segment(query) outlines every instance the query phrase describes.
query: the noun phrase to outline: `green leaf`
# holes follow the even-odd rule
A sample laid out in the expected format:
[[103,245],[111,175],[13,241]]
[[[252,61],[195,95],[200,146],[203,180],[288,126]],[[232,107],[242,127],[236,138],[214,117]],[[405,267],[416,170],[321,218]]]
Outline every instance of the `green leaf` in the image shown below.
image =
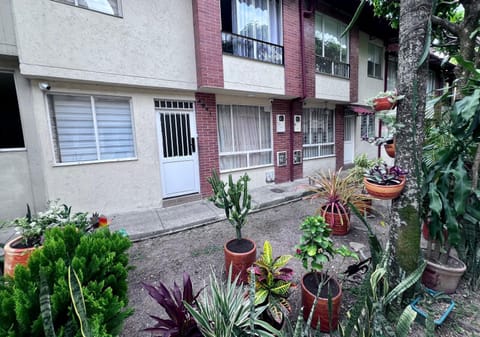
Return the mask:
[[43,325],[44,331],[46,337],[56,337],[55,330],[53,325],[52,314],[50,299],[49,288],[47,280],[43,271],[41,269],[40,272],[40,307]]
[[312,245],[307,247],[307,254],[310,256],[315,256],[315,255],[317,252],[317,247]]
[[271,265],[273,261],[272,252],[272,247],[269,241],[267,239],[264,243],[263,250],[263,254],[262,254],[265,264],[270,265]]
[[383,302],[385,303],[383,304],[388,304],[405,291],[418,281],[422,275],[425,268],[427,264],[426,261],[422,261],[424,262],[414,271],[404,279],[393,289],[388,294],[385,298]]
[[442,205],[442,201],[438,192],[436,189],[436,185],[430,182],[428,190],[429,206],[432,212],[436,213],[440,216],[443,207]]
[[[89,327],[86,310],[82,289],[82,286],[78,277],[75,271],[71,266],[68,269],[68,278],[70,295],[74,309],[80,325],[80,329],[83,337],[91,337],[92,335]],[[74,276],[72,279],[72,271]]]
[[417,312],[413,310],[411,306],[409,304],[402,313],[397,323],[396,330],[396,336],[399,337],[407,337],[409,333],[411,327],[417,315]]
[[269,291],[266,289],[257,289],[255,292],[255,299],[254,304],[257,306],[264,303],[267,298]]

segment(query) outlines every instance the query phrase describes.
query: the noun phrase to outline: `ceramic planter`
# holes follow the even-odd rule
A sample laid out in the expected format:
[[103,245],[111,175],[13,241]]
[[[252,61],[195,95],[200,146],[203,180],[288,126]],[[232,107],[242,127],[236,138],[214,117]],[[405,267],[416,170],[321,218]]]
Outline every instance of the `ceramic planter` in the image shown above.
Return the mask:
[[6,243],[4,247],[4,275],[14,276],[14,271],[17,264],[21,264],[22,265],[27,266],[29,257],[32,253],[38,247],[19,248],[15,248],[22,239],[22,237],[18,237]]
[[403,178],[400,184],[394,185],[381,185],[373,183],[364,178],[364,185],[369,194],[374,197],[379,199],[388,200],[394,199],[398,197],[401,193],[404,188],[406,180],[407,179]]
[[254,241],[249,239],[242,239],[240,240],[234,239],[229,241],[224,245],[225,265],[227,276],[229,271],[230,265],[232,265],[232,280],[234,280],[237,275],[240,275],[238,282],[241,283],[248,283],[248,270],[256,260],[256,245]]
[[432,261],[427,260],[427,265],[422,276],[422,283],[427,287],[436,291],[440,291],[449,294],[454,293],[458,286],[459,282],[466,270],[466,265],[460,260],[450,255],[449,257],[447,265],[440,264]]
[[[331,319],[329,319],[328,298],[328,289],[325,285],[314,309],[311,325],[312,328],[317,329],[319,321],[320,323],[320,331],[325,332],[333,331],[337,328],[339,320],[340,311],[342,296],[342,289],[340,284],[335,278],[330,278],[328,285],[330,286],[332,305]],[[302,304],[304,308],[303,312],[303,316],[306,322],[312,309],[313,304],[317,291],[318,286],[316,282],[315,274],[311,272],[304,275],[301,281],[302,299]],[[322,275],[318,273],[319,277]]]
[[[441,325],[452,311],[455,305],[454,299],[451,299],[446,303],[447,307],[443,311],[436,314],[434,318],[434,325]],[[422,303],[423,297],[419,296],[411,304],[412,309],[417,312],[417,317],[420,317],[420,322],[424,323],[428,316],[428,314],[424,309]],[[434,295],[439,292],[430,289],[425,290],[432,295]],[[432,304],[425,304],[425,306],[429,305],[434,307],[435,303],[434,301]]]
[[391,110],[392,109],[395,107],[395,103],[392,103],[390,102],[388,97],[380,97],[382,98],[377,98],[373,100],[373,107],[375,111]]
[[350,230],[350,213],[341,213],[331,212],[324,206],[322,209],[322,216],[324,217],[326,224],[327,222],[332,230],[332,235],[336,235],[340,236],[347,235]]

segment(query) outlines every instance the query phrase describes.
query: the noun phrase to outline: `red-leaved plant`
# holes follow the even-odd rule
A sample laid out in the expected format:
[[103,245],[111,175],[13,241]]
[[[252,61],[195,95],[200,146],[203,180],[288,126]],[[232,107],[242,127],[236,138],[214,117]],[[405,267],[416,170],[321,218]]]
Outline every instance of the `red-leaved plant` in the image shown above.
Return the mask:
[[164,319],[152,314],[148,315],[155,320],[156,324],[152,327],[144,329],[144,331],[152,332],[152,336],[173,337],[200,337],[202,336],[196,322],[184,306],[184,302],[194,306],[196,305],[196,300],[201,290],[194,296],[191,279],[188,273],[183,273],[183,295],[181,290],[175,282],[173,288],[169,289],[164,283],[160,282],[157,287],[142,282],[143,287],[147,290],[149,294],[165,311],[170,319]]

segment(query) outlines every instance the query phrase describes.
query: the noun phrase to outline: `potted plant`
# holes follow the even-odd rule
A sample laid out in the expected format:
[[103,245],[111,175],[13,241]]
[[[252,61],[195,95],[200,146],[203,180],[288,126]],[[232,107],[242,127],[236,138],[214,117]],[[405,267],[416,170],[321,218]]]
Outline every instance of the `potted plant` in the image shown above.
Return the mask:
[[402,191],[405,185],[405,176],[409,172],[397,166],[390,167],[385,163],[375,166],[369,170],[366,171],[364,175],[364,185],[369,194],[376,198],[381,199],[388,200],[397,198]]
[[354,177],[352,173],[342,176],[342,168],[337,171],[329,171],[328,174],[320,172],[315,176],[310,177],[310,184],[307,189],[311,192],[306,198],[311,200],[321,198],[321,206],[317,209],[316,213],[324,217],[326,222],[331,226],[333,235],[346,235],[350,230],[350,210],[348,204],[352,203],[358,208],[364,206],[366,199],[369,199],[369,196],[361,193],[356,187]]
[[388,156],[394,159],[395,155],[395,144],[394,137],[400,128],[404,127],[404,124],[396,122],[396,112],[394,111],[378,112],[376,115],[382,122],[382,126],[383,124],[386,128],[387,133],[383,136],[377,137],[363,137],[362,139],[374,145],[378,146],[383,145]]
[[455,302],[451,297],[442,292],[436,291],[425,287],[422,294],[415,298],[415,299],[411,304],[412,309],[417,312],[417,317],[421,317],[421,322],[428,326],[429,322],[433,322],[433,326],[442,324],[455,307]]
[[291,312],[291,306],[288,300],[291,288],[296,287],[292,281],[293,277],[293,269],[284,267],[292,257],[291,255],[282,255],[274,258],[271,243],[267,240],[263,246],[263,252],[252,267],[255,277],[255,306],[267,306],[263,314],[263,319],[279,330],[283,325],[285,314]]
[[375,96],[367,100],[366,103],[370,106],[376,111],[381,111],[394,109],[396,106],[398,101],[403,99],[406,96],[402,95],[399,95],[397,90],[380,92]]
[[142,282],[143,287],[147,290],[149,294],[163,309],[169,318],[163,319],[156,315],[148,315],[156,321],[155,325],[143,330],[149,332],[154,336],[163,336],[167,335],[171,337],[199,337],[203,336],[200,332],[196,322],[186,308],[185,302],[192,306],[196,305],[197,298],[201,290],[194,294],[191,280],[189,274],[183,273],[183,293],[175,282],[173,288],[168,288],[164,283],[160,282],[158,286],[150,285]]
[[372,199],[368,194],[363,183],[365,171],[369,170],[375,166],[375,165],[379,165],[383,162],[381,158],[370,159],[365,153],[360,155],[355,156],[353,163],[354,163],[354,167],[349,170],[351,174],[355,184],[360,191],[362,195],[365,195],[363,202],[359,202],[357,206],[358,210],[364,215],[370,214],[373,210]]
[[212,176],[207,179],[213,190],[213,194],[209,199],[216,206],[225,210],[226,217],[230,224],[235,228],[236,234],[236,238],[229,241],[224,245],[225,262],[225,266],[227,273],[232,264],[232,277],[240,275],[239,280],[246,283],[248,279],[248,270],[256,259],[256,245],[254,241],[243,237],[241,232],[242,228],[247,222],[247,216],[251,207],[251,196],[248,192],[248,185],[249,177],[245,173],[235,184],[230,173],[228,180],[228,184],[222,181],[216,171],[213,169]]
[[17,264],[27,265],[28,258],[35,249],[42,245],[44,236],[47,229],[68,224],[73,224],[86,227],[87,219],[87,213],[79,213],[71,214],[71,208],[64,204],[60,205],[57,200],[48,202],[48,209],[44,212],[40,212],[36,215],[32,215],[29,205],[27,205],[27,213],[25,217],[17,218],[10,222],[1,226],[14,226],[18,236],[6,243],[4,249],[4,271],[5,275],[13,276],[15,268]]
[[[311,322],[311,327],[315,329],[319,327],[320,331],[326,332],[334,330],[338,324],[342,294],[342,289],[341,285],[336,278],[323,272],[324,264],[336,255],[340,255],[344,257],[350,256],[358,259],[357,255],[349,250],[344,246],[337,248],[334,246],[333,241],[330,237],[331,230],[322,216],[310,216],[303,221],[300,227],[302,234],[300,242],[296,247],[296,252],[295,256],[300,259],[304,268],[309,272],[302,277],[301,284],[301,290],[304,319],[307,320],[309,314],[313,309],[313,314]],[[317,298],[317,305],[312,309],[315,298]],[[331,311],[329,308],[329,297],[331,300]]]

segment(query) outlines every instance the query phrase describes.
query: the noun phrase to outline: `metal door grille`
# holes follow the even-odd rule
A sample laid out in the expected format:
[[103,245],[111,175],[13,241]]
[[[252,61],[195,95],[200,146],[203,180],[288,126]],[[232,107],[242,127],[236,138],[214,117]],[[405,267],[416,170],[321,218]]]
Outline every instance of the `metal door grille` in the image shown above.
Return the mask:
[[174,113],[170,114],[162,113],[160,114],[163,145],[163,157],[166,158],[191,156],[193,151],[193,140],[190,131],[190,117],[188,113]]

